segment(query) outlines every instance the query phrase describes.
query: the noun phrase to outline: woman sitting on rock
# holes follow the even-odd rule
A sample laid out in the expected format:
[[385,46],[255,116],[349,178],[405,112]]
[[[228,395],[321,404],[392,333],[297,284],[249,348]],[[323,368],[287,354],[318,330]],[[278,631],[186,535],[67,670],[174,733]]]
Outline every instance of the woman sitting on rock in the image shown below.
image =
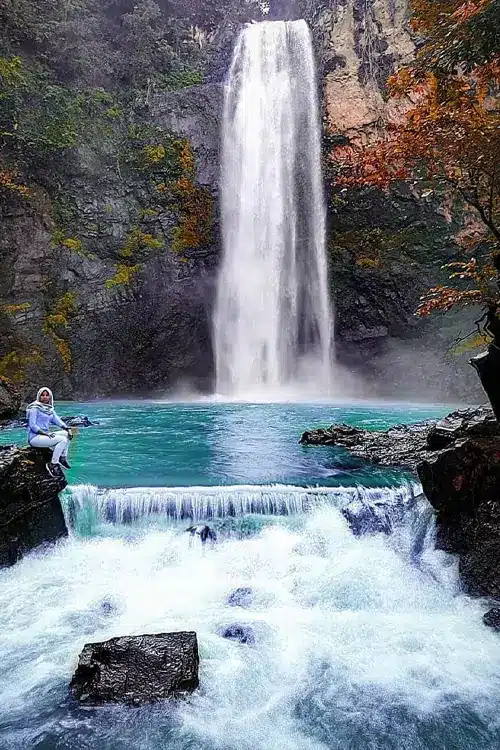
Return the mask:
[[[72,434],[70,428],[59,418],[54,409],[53,402],[53,394],[49,388],[43,387],[38,391],[36,400],[27,407],[27,415],[29,428],[28,433],[28,442],[30,446],[37,448],[53,448],[52,461],[46,464],[47,471],[54,478],[58,478],[61,465],[67,469],[71,468],[67,460],[67,453]],[[53,432],[50,428],[51,424],[61,428],[66,432]]]

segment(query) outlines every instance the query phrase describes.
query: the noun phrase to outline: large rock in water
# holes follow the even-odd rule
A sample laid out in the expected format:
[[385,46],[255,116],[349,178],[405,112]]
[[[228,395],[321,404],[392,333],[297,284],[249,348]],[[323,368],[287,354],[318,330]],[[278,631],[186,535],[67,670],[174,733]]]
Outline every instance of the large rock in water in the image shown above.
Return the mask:
[[348,449],[355,456],[383,465],[410,469],[417,473],[426,496],[436,512],[438,547],[460,555],[459,571],[464,588],[472,595],[500,597],[500,425],[490,408],[458,410],[438,422],[425,422],[411,426],[399,426],[384,432],[366,431],[344,425],[334,425],[326,430],[317,430],[304,433],[301,442],[314,445],[325,444]]
[[0,566],[12,565],[25,553],[46,542],[53,542],[68,534],[58,494],[65,488],[67,483],[63,475],[56,479],[50,477],[46,470],[45,465],[50,458],[51,452],[29,448],[20,448],[9,446],[0,446]]
[[176,632],[161,634],[118,637],[104,642],[86,644],[79,658],[79,663],[70,686],[72,693],[79,701],[97,704],[111,702],[137,705],[181,697],[196,690],[199,685],[199,659],[197,637],[195,632]]

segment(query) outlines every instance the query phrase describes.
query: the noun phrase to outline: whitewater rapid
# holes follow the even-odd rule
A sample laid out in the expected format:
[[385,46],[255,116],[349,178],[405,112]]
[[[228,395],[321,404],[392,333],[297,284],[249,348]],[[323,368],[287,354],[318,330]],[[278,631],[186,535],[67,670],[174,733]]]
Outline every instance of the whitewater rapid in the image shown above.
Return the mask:
[[[415,512],[389,536],[354,537],[337,507],[322,505],[307,515],[270,519],[253,538],[225,540],[210,551],[189,546],[188,535],[176,526],[167,531],[147,530],[140,535],[83,539],[74,537],[49,550],[33,554],[0,575],[0,748],[143,750],[325,750],[350,748],[376,750],[462,750],[499,748],[498,707],[500,699],[500,651],[498,637],[482,625],[483,604],[459,594],[456,559],[433,549],[432,525],[426,529],[415,560],[415,541],[423,516]],[[201,658],[201,690],[176,710],[163,707],[79,709],[68,700],[67,687],[83,644],[125,634],[152,633],[184,629],[198,632]],[[221,626],[237,622],[252,625],[256,636],[255,647],[224,640],[217,634]],[[227,595],[238,586],[251,586],[255,597],[249,610],[227,606]]]

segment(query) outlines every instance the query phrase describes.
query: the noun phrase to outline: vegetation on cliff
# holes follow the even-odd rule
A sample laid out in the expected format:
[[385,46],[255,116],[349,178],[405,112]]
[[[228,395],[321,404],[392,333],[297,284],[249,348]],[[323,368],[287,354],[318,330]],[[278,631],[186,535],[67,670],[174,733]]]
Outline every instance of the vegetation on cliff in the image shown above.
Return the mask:
[[[424,317],[435,311],[445,312],[457,306],[480,306],[485,314],[476,322],[477,330],[467,337],[470,346],[480,346],[491,341],[490,360],[500,358],[500,293],[498,284],[500,267],[500,116],[498,107],[500,80],[500,1],[494,0],[413,0],[412,28],[421,39],[419,51],[414,61],[391,76],[388,83],[389,93],[397,103],[396,114],[377,142],[366,145],[338,145],[331,154],[338,172],[337,183],[346,186],[369,186],[383,188],[404,182],[423,199],[433,195],[446,204],[446,210],[462,228],[457,239],[458,256],[442,268],[450,274],[451,283],[434,286],[423,295],[416,313]],[[492,396],[480,372],[486,391]]]
[[[35,12],[28,0],[0,3],[0,217],[8,217],[7,230],[0,242],[3,263],[5,303],[0,310],[0,371],[21,383],[47,359],[69,376],[72,366],[70,349],[73,325],[49,325],[60,299],[78,292],[82,277],[91,280],[93,297],[122,299],[125,288],[142,282],[145,264],[156,255],[173,252],[177,260],[187,261],[191,253],[208,247],[213,240],[213,199],[210,189],[197,183],[197,155],[190,142],[165,128],[151,125],[150,104],[159,93],[200,85],[210,74],[211,52],[226,12],[236,24],[261,13],[258,2],[195,0],[43,0]],[[28,248],[16,249],[23,240],[23,216],[34,216],[34,223],[50,234],[49,244],[33,232],[26,244],[41,243],[35,252],[40,280],[37,291],[11,295],[9,273],[18,254],[21,259]],[[74,316],[85,313],[89,290],[80,299]],[[27,309],[6,310],[19,300]]]
[[413,64],[400,70],[388,80],[390,94],[401,101],[404,114],[389,125],[380,142],[364,147],[338,146],[332,155],[340,169],[339,182],[346,185],[367,185],[385,187],[399,181],[406,181],[426,197],[436,190],[452,196],[451,210],[463,215],[464,206],[474,211],[475,222],[471,222],[460,238],[464,258],[449,265],[453,279],[472,283],[462,286],[437,286],[425,295],[418,311],[423,316],[435,310],[447,310],[456,305],[482,304],[489,308],[500,303],[493,257],[500,252],[500,118],[498,107],[498,88],[500,84],[500,2],[493,0],[463,3],[458,0],[414,0],[412,26],[425,40]]

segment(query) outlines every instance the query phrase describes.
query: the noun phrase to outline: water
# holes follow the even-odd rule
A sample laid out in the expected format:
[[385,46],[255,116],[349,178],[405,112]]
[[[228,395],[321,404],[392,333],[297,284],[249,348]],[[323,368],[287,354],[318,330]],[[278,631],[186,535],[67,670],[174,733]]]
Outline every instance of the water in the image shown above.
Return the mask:
[[[426,501],[413,497],[402,475],[360,466],[346,467],[345,455],[332,448],[303,447],[296,441],[304,428],[339,420],[374,428],[444,414],[445,408],[353,405],[154,404],[145,402],[62,406],[61,414],[79,411],[101,419],[101,426],[80,432],[72,448],[71,487],[66,498],[82,503],[71,537],[52,549],[38,551],[0,574],[0,750],[246,750],[497,750],[500,743],[500,640],[480,622],[487,605],[460,594],[456,559],[434,549],[432,515]],[[68,684],[83,644],[120,635],[192,629],[198,633],[201,656],[201,689],[181,706],[78,708],[68,697]],[[401,510],[391,533],[354,538],[341,513],[342,504],[354,496],[369,502],[400,500]],[[211,521],[221,540],[212,550],[191,546],[182,511],[221,515]],[[253,626],[254,647],[223,640],[217,631],[234,622]],[[238,586],[251,586],[255,595],[250,609],[227,607],[226,596]],[[107,516],[110,497],[115,499],[115,515]]]
[[333,328],[328,292],[325,244],[325,216],[321,172],[320,117],[311,35],[305,21],[256,23],[243,30],[236,45],[226,90],[224,118],[221,186],[224,253],[219,277],[214,325],[217,391],[226,397],[247,399],[282,398],[291,393],[328,395],[331,390],[331,339]]

